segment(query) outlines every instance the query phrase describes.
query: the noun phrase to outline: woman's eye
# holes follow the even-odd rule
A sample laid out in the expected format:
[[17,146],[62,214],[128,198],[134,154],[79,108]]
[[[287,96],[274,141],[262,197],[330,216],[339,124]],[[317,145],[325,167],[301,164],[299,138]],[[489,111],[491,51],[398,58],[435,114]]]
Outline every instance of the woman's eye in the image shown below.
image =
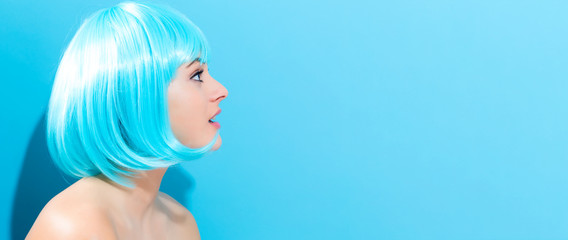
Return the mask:
[[[191,79],[195,80],[199,82],[203,82],[201,79],[201,75],[203,72],[203,70],[201,70],[199,71],[193,75]],[[197,77],[197,79],[194,78]]]

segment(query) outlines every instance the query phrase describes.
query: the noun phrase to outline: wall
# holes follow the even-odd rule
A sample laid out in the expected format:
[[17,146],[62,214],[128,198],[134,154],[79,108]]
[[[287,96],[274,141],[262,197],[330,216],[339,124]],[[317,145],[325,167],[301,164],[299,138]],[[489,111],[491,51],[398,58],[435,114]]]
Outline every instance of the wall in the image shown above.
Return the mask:
[[[171,1],[163,2],[181,10],[204,31],[212,46],[211,74],[229,90],[229,97],[220,105],[223,110],[218,119],[222,126],[223,147],[215,154],[168,171],[162,188],[185,204],[195,216],[203,239],[568,239],[568,116],[567,3],[562,1],[507,1],[503,0],[457,1],[432,0],[428,1],[299,1]],[[2,71],[0,94],[0,150],[2,154],[0,209],[0,238],[22,239],[45,203],[75,180],[59,175],[46,152],[43,119],[59,57],[84,17],[100,8],[114,5],[119,1],[53,1],[5,0],[0,3],[0,67]]]

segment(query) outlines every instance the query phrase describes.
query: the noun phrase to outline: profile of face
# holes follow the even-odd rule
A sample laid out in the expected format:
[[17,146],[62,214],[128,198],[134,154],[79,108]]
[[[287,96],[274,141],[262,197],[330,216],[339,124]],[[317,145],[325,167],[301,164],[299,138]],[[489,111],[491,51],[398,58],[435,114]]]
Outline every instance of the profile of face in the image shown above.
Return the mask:
[[[219,123],[211,123],[209,120],[213,118],[221,109],[218,104],[229,95],[226,88],[212,77],[209,73],[207,63],[201,64],[197,60],[190,63],[182,64],[176,71],[175,77],[169,84],[167,92],[170,123],[173,132],[176,138],[184,145],[191,148],[199,148],[208,144],[214,137],[219,126]],[[222,143],[221,136],[219,136],[211,151],[218,150]]]

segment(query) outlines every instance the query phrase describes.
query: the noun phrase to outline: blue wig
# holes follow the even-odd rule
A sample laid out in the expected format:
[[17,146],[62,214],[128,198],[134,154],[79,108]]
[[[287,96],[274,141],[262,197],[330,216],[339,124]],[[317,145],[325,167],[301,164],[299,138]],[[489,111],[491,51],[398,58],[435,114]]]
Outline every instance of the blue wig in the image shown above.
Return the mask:
[[99,10],[84,20],[64,52],[56,73],[47,114],[47,142],[49,151],[55,163],[63,172],[78,178],[102,174],[115,182],[127,187],[133,187],[133,183],[127,178],[134,176],[139,171],[168,167],[186,160],[198,159],[209,153],[219,135],[219,129],[211,141],[204,147],[193,149],[182,144],[173,134],[169,120],[167,96],[167,89],[179,66],[197,60],[202,64],[207,62],[208,43],[200,29],[181,13],[168,7],[145,3],[123,2],[112,7]]

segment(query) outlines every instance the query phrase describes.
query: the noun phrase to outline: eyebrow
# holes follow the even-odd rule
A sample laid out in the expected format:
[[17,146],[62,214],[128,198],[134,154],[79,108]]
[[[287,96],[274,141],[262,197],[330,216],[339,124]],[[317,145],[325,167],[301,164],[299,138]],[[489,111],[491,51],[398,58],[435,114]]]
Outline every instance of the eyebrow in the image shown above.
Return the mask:
[[197,58],[199,59],[197,59],[190,63],[186,65],[186,68],[188,68],[196,62],[197,62],[202,59]]

